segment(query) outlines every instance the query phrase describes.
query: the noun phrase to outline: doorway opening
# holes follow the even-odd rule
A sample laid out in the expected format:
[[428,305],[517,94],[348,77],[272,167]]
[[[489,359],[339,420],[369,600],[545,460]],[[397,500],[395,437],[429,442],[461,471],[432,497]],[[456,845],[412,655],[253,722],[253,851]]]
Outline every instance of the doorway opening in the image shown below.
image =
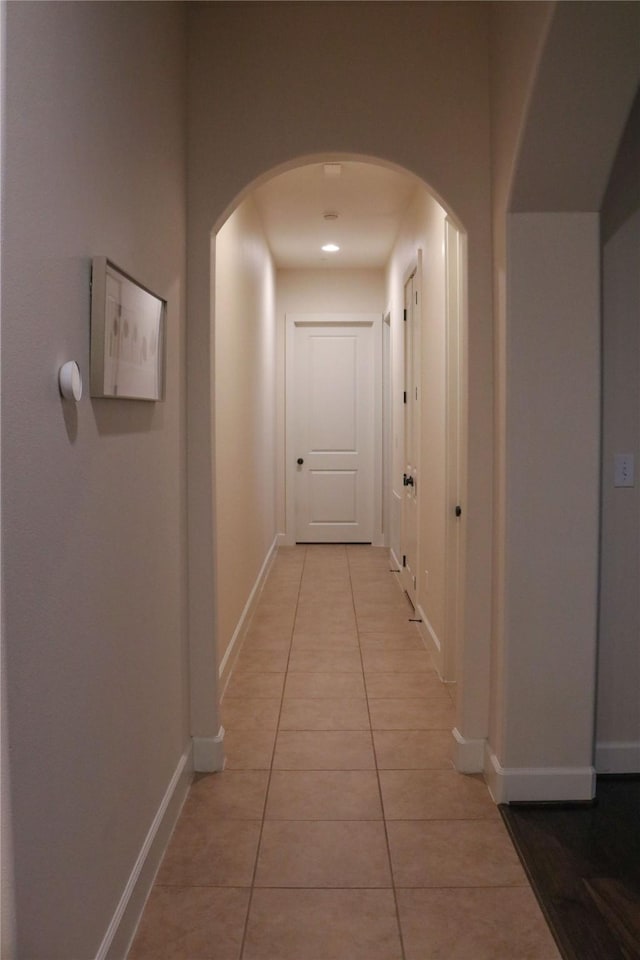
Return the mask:
[[[464,476],[464,410],[466,303],[451,291],[463,290],[464,258],[462,229],[421,181],[404,171],[374,162],[331,157],[315,160],[271,176],[249,190],[214,235],[212,244],[214,373],[214,459],[217,647],[224,683],[275,549],[299,542],[367,542],[390,550],[391,567],[397,565],[443,678],[454,681],[457,620],[449,612],[460,609],[459,584],[463,565],[463,517],[452,525],[448,514],[461,504]],[[452,495],[450,443],[456,443],[457,487]],[[450,278],[453,246],[462,253],[455,261],[460,275]],[[454,338],[448,332],[454,300],[458,324]]]
[[286,486],[287,540],[297,543],[367,543],[383,546],[381,507],[383,470],[381,365],[382,361],[381,315],[376,313],[330,313],[292,314],[286,316],[286,417],[285,446],[287,451]]

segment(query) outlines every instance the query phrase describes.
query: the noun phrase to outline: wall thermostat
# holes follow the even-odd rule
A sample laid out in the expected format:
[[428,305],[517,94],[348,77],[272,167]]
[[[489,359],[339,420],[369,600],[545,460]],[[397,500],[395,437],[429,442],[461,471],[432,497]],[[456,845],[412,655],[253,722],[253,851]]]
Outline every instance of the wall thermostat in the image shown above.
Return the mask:
[[78,364],[74,361],[68,361],[59,369],[59,386],[61,394],[65,399],[72,400],[78,403],[82,396],[82,378]]

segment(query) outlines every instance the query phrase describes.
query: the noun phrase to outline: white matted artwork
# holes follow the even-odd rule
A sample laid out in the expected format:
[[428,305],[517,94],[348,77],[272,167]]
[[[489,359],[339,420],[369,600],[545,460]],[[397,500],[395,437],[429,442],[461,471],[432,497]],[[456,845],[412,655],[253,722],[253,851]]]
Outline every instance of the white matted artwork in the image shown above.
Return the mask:
[[92,261],[91,304],[91,397],[156,401],[164,399],[164,333],[166,302],[139,284],[104,257],[95,257]]

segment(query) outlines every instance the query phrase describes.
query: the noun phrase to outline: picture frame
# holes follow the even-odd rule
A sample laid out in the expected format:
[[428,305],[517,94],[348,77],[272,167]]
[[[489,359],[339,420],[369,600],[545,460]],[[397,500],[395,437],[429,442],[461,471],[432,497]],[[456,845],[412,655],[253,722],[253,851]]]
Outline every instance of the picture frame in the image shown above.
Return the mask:
[[91,396],[96,398],[138,400],[155,402],[164,400],[165,380],[165,343],[166,301],[143,286],[105,257],[97,256],[92,259],[91,280],[90,387]]

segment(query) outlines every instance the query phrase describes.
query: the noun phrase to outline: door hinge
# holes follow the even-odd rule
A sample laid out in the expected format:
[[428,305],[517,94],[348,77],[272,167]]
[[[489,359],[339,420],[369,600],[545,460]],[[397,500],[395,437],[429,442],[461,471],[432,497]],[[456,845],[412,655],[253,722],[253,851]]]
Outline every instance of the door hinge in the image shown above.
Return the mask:
[[418,293],[416,290],[415,296],[415,300],[416,306],[418,303]]
[[403,555],[402,560],[402,567],[405,568],[406,568],[407,564],[407,559],[406,555]]
[[403,319],[405,323],[407,320],[407,312],[406,307],[403,312]]
[[417,584],[417,582],[416,577],[414,575],[413,580],[413,585],[415,591]]
[[403,393],[403,403],[406,404],[407,402],[407,393],[405,390]]

